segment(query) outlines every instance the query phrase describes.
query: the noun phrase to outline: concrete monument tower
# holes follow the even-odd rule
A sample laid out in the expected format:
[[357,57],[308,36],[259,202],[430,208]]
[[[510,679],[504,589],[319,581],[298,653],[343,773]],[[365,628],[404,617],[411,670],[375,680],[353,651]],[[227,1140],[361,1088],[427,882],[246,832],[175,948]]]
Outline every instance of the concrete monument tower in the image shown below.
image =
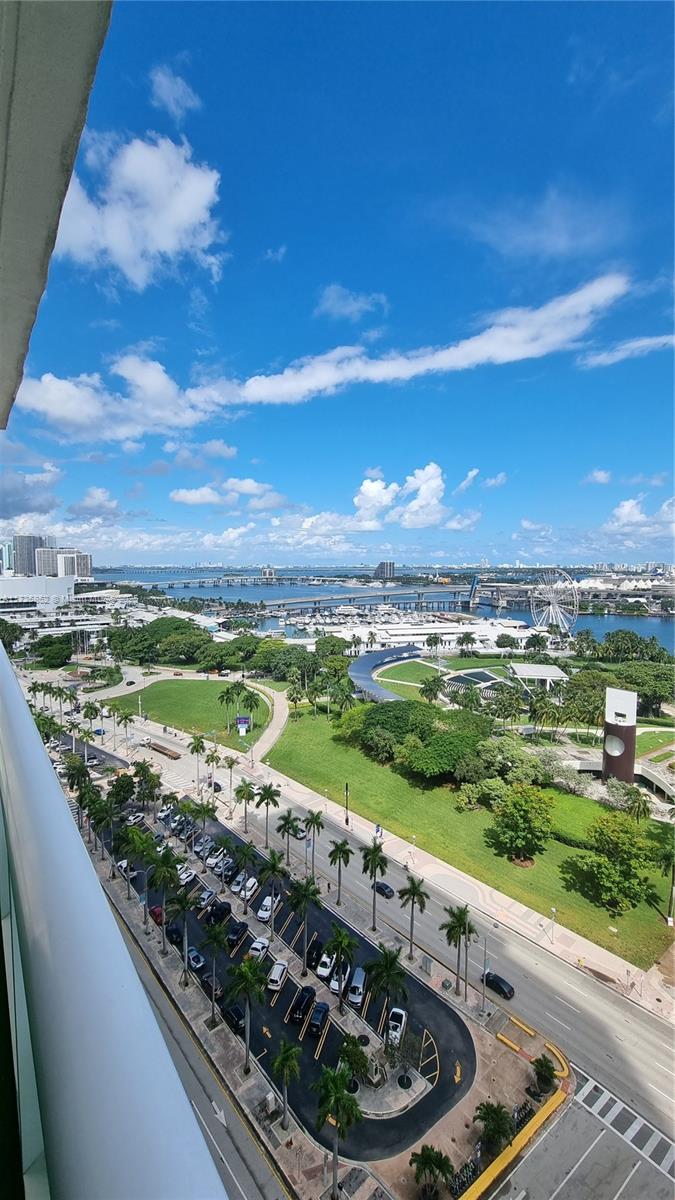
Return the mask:
[[615,778],[627,783],[633,783],[636,739],[637,693],[615,688],[607,688],[606,693],[603,750],[602,779]]

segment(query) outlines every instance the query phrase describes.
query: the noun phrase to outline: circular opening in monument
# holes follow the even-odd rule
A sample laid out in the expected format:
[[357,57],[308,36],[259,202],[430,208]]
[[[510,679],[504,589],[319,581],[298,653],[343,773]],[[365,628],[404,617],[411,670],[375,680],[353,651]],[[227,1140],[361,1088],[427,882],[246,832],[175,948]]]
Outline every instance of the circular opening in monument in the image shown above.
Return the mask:
[[406,1090],[410,1088],[412,1083],[412,1080],[410,1076],[406,1074],[401,1074],[398,1078],[398,1084],[402,1089]]
[[370,1044],[370,1037],[366,1034],[362,1034],[358,1036],[358,1041],[361,1046],[366,1046]]
[[625,745],[621,738],[611,734],[606,736],[604,746],[606,753],[613,757],[617,757],[624,753]]

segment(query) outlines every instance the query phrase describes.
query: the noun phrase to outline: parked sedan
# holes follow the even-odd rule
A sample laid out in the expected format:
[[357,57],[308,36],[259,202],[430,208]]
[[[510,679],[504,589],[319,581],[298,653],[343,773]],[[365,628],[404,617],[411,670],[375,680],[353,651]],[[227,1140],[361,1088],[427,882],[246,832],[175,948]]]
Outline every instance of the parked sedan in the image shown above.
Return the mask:
[[329,1019],[329,1007],[328,1003],[322,1001],[315,1004],[309,1024],[308,1029],[310,1036],[319,1037],[323,1031]]
[[[122,859],[117,864],[117,868],[124,877],[127,878],[128,863],[128,859]],[[137,869],[130,867],[128,873],[128,879],[133,880],[139,873]]]
[[485,973],[485,985],[503,998],[508,1000],[512,999],[515,993],[514,987],[502,977],[492,972]]
[[194,947],[188,947],[188,962],[191,969],[198,974],[205,966],[205,960],[202,954]]
[[263,959],[268,951],[270,943],[270,939],[262,937],[252,942],[247,955],[250,958]]
[[233,894],[238,895],[243,887],[246,879],[246,873],[241,870],[230,884]]
[[234,1032],[243,1036],[245,1029],[245,1016],[244,1011],[239,1005],[235,1004],[222,1009],[224,1019]]
[[248,923],[244,921],[235,921],[230,923],[228,935],[228,947],[232,950],[236,947],[243,938],[248,930]]
[[204,925],[209,926],[222,923],[231,915],[231,906],[229,902],[225,901],[218,901],[210,907],[204,918]]
[[341,990],[344,993],[347,987],[351,973],[351,967],[347,964],[343,964],[339,973],[335,971],[330,982],[330,991],[338,996]]
[[206,860],[207,866],[212,869],[220,869],[224,858],[224,850],[221,848],[214,849],[212,848],[209,853]]
[[258,919],[263,922],[270,922],[273,906],[275,914],[282,902],[282,896],[278,893],[274,893],[274,899],[271,893],[265,897],[257,913]]
[[126,827],[137,827],[143,824],[146,815],[142,812],[135,812],[126,818]]
[[293,836],[296,840],[301,841],[305,840],[307,836],[307,831],[304,825],[300,824],[291,831],[291,836]]
[[178,922],[173,922],[167,926],[167,938],[171,944],[177,946],[181,944],[183,936],[182,924]]
[[173,811],[172,806],[166,805],[159,810],[158,814],[158,818],[161,822],[166,823],[171,818]]
[[245,888],[240,889],[240,898],[242,899],[250,900],[258,888],[258,880],[254,877],[250,877],[247,881]]
[[201,983],[210,1001],[213,997],[217,1001],[223,998],[224,992],[223,986],[220,981],[216,978],[214,987],[211,973],[208,972],[202,975]]
[[381,880],[379,880],[371,886],[377,893],[387,899],[393,898],[395,893],[393,888],[388,884]]
[[206,888],[201,893],[198,900],[198,907],[201,909],[207,909],[216,896],[216,892],[214,890]]
[[389,1044],[395,1047],[400,1046],[406,1031],[408,1015],[406,1011],[400,1008],[394,1008],[390,1009],[388,1024],[388,1036]]
[[322,957],[323,951],[323,944],[320,940],[315,939],[308,948],[307,957],[307,964],[310,969],[315,970]]
[[267,978],[267,988],[271,991],[280,991],[285,981],[288,974],[288,962],[284,960],[277,960],[274,964]]
[[291,1010],[290,1019],[293,1023],[300,1024],[303,1022],[314,1004],[316,993],[315,989],[310,986],[304,986],[297,995]]
[[179,883],[184,887],[188,886],[196,877],[195,872],[188,865],[184,865],[178,868],[178,875]]
[[152,920],[159,926],[165,923],[164,913],[161,905],[151,906],[149,910],[149,914]]
[[316,969],[316,973],[319,979],[328,980],[332,973],[336,962],[336,954],[331,955],[327,953],[324,953],[321,958]]

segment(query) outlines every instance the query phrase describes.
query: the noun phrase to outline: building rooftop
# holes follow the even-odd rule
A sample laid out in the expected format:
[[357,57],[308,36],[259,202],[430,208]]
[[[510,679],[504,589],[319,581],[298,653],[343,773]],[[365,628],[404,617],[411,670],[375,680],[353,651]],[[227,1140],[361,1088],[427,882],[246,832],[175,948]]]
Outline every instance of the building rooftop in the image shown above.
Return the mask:
[[569,678],[563,670],[559,667],[555,665],[531,664],[527,663],[511,664],[510,669],[513,675],[521,679],[534,679],[557,680],[565,681]]

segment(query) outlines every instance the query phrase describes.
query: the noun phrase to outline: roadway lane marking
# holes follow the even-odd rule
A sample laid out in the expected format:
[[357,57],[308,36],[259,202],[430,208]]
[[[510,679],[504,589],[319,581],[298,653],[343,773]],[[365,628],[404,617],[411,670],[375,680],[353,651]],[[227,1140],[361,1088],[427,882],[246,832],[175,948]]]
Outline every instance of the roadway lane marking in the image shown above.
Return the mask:
[[613,1200],[617,1200],[641,1165],[639,1161],[633,1167],[629,1174],[614,1195]]
[[655,1065],[664,1071],[672,1075],[675,1075],[675,1072],[672,1071],[668,1068],[663,1065],[663,1064],[656,1062]]
[[[571,1032],[571,1027],[563,1022],[558,1018],[546,1011],[544,1014],[567,1030]],[[549,1200],[553,1200],[552,1196]]]
[[216,1140],[208,1126],[204,1118],[194,1101],[195,1100],[191,1100],[191,1104],[205,1132],[211,1141],[220,1160],[229,1173],[243,1200],[247,1200],[246,1194],[243,1190],[230,1166],[226,1160]]
[[578,1168],[593,1150],[597,1144],[605,1134],[607,1130],[603,1129],[577,1162],[568,1173],[565,1178],[550,1196],[548,1200],[555,1200],[556,1197],[567,1184],[572,1176]]
[[648,1082],[648,1086],[654,1090],[660,1095],[665,1098],[672,1103],[673,1099],[672,1094],[667,1094],[663,1092],[652,1084]]
[[566,986],[584,996],[588,998],[589,994],[574,985],[570,983],[567,983]]
[[554,998],[555,998],[573,1011],[576,1012],[580,1012],[580,1010],[563,999],[562,997],[555,995]]

